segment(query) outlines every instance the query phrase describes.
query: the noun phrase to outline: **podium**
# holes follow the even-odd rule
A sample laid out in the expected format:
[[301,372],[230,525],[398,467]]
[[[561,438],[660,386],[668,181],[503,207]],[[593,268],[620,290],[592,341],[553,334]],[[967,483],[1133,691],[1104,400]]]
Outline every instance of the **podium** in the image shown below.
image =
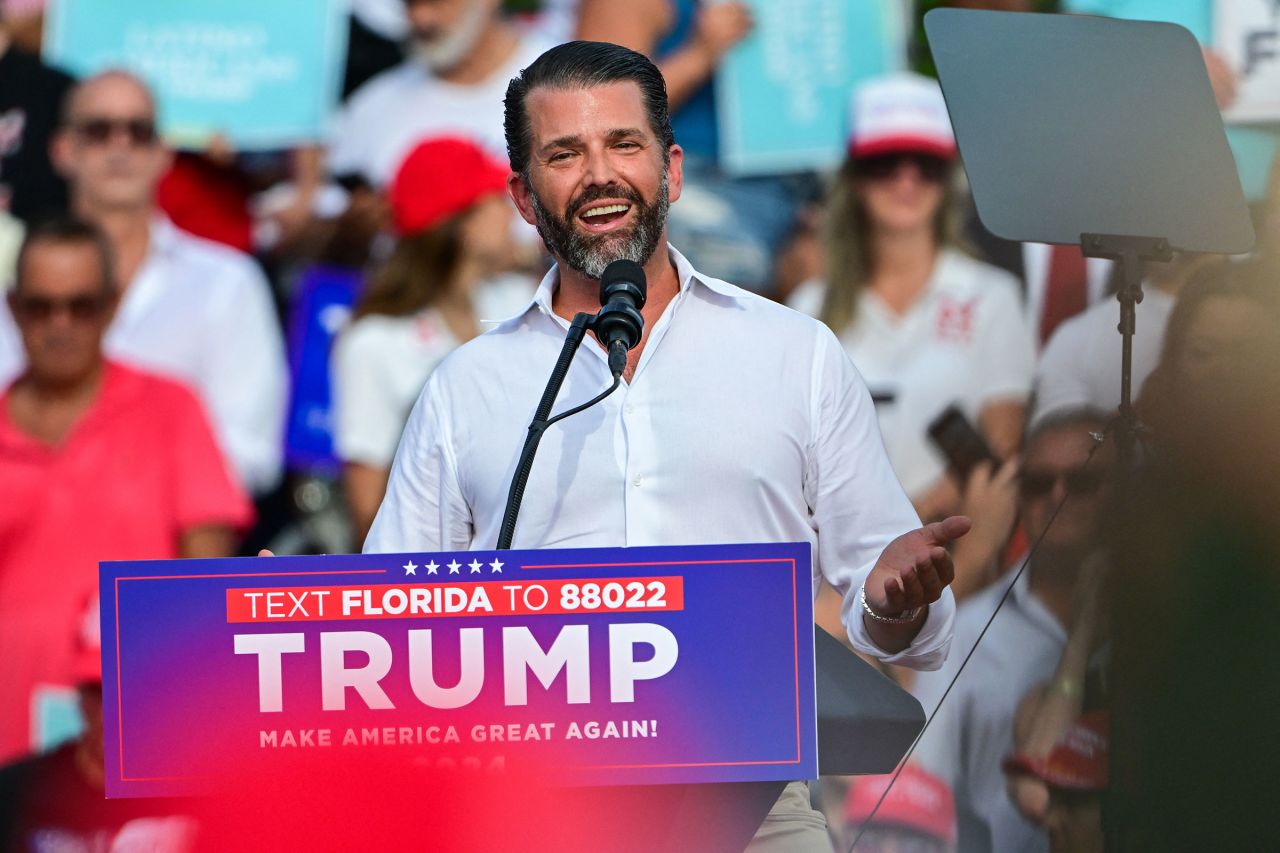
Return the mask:
[[[822,775],[882,774],[892,772],[924,726],[925,716],[918,701],[822,629],[814,627],[819,768]],[[643,851],[691,849],[736,853],[743,850],[786,785],[778,781],[692,785],[676,785],[637,789],[587,788],[584,804],[599,809],[608,809],[627,816],[627,840],[613,850],[639,853]]]
[[[475,837],[509,837],[525,849],[661,850],[742,850],[788,782],[828,774],[882,773],[892,770],[925,722],[918,703],[813,624],[808,543],[748,545],[519,551],[104,563],[101,570],[106,778],[108,797],[203,795],[235,805],[213,813],[217,825],[244,819],[232,837],[261,839],[264,847],[288,848],[290,820],[332,845],[342,832],[403,827],[388,837],[404,841],[429,826],[441,848],[476,849]],[[244,805],[258,803],[284,843],[253,824]],[[501,803],[485,797],[490,788],[503,791]]]

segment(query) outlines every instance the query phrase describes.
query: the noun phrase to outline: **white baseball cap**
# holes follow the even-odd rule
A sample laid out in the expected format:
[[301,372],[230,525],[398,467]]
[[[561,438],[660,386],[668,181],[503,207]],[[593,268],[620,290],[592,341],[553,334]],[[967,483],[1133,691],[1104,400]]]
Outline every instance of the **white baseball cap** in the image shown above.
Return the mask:
[[849,142],[849,154],[855,157],[867,157],[886,153],[910,151],[950,158],[957,154],[956,142],[941,89],[935,80],[910,72],[898,72],[867,80],[856,88],[852,101],[851,118],[852,130]]

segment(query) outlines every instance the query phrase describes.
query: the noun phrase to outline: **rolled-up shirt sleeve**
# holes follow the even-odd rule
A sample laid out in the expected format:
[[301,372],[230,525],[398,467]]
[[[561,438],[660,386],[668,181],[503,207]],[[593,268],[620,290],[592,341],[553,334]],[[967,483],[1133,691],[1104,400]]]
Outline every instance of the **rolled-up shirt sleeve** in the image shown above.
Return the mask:
[[859,592],[885,547],[899,535],[920,526],[920,521],[891,468],[883,445],[873,403],[865,384],[832,333],[823,328],[815,345],[811,391],[813,427],[805,473],[805,491],[818,541],[815,553],[815,585],[820,573],[843,597],[842,620],[854,648],[884,661],[919,669],[938,669],[946,658],[954,627],[955,602],[949,588],[930,606],[928,616],[918,635],[906,649],[894,654],[879,648],[869,636],[863,620]]

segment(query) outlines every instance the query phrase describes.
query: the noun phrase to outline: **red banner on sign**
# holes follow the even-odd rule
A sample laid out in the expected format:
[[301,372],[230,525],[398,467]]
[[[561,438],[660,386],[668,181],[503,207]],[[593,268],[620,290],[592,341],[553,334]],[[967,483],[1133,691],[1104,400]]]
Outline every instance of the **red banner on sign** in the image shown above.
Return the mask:
[[239,588],[226,590],[227,623],[269,623],[467,616],[558,615],[585,613],[636,613],[684,610],[682,576],[570,580],[461,582],[450,584],[393,584],[326,587]]

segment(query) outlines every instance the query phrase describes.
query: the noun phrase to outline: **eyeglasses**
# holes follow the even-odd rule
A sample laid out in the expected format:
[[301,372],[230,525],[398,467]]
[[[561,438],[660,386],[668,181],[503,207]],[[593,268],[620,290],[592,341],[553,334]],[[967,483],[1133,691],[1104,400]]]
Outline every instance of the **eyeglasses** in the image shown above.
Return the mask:
[[898,152],[861,158],[856,161],[856,169],[859,174],[870,180],[884,180],[895,176],[903,166],[909,163],[914,165],[924,180],[933,183],[942,183],[949,176],[952,163],[945,158],[914,152]]
[[11,303],[15,315],[20,321],[37,322],[46,322],[59,313],[66,312],[73,321],[88,322],[99,319],[110,304],[111,298],[105,295],[91,295],[85,294],[59,299],[19,294],[14,294]]
[[1098,472],[1081,469],[1063,472],[1024,470],[1020,478],[1020,490],[1024,497],[1041,497],[1049,494],[1060,480],[1064,482],[1067,495],[1083,496],[1095,493],[1102,484],[1103,476]]
[[107,144],[119,132],[123,132],[131,145],[138,147],[149,146],[157,140],[157,132],[154,122],[147,118],[117,119],[91,118],[80,121],[73,125],[74,131],[84,142],[95,145]]

